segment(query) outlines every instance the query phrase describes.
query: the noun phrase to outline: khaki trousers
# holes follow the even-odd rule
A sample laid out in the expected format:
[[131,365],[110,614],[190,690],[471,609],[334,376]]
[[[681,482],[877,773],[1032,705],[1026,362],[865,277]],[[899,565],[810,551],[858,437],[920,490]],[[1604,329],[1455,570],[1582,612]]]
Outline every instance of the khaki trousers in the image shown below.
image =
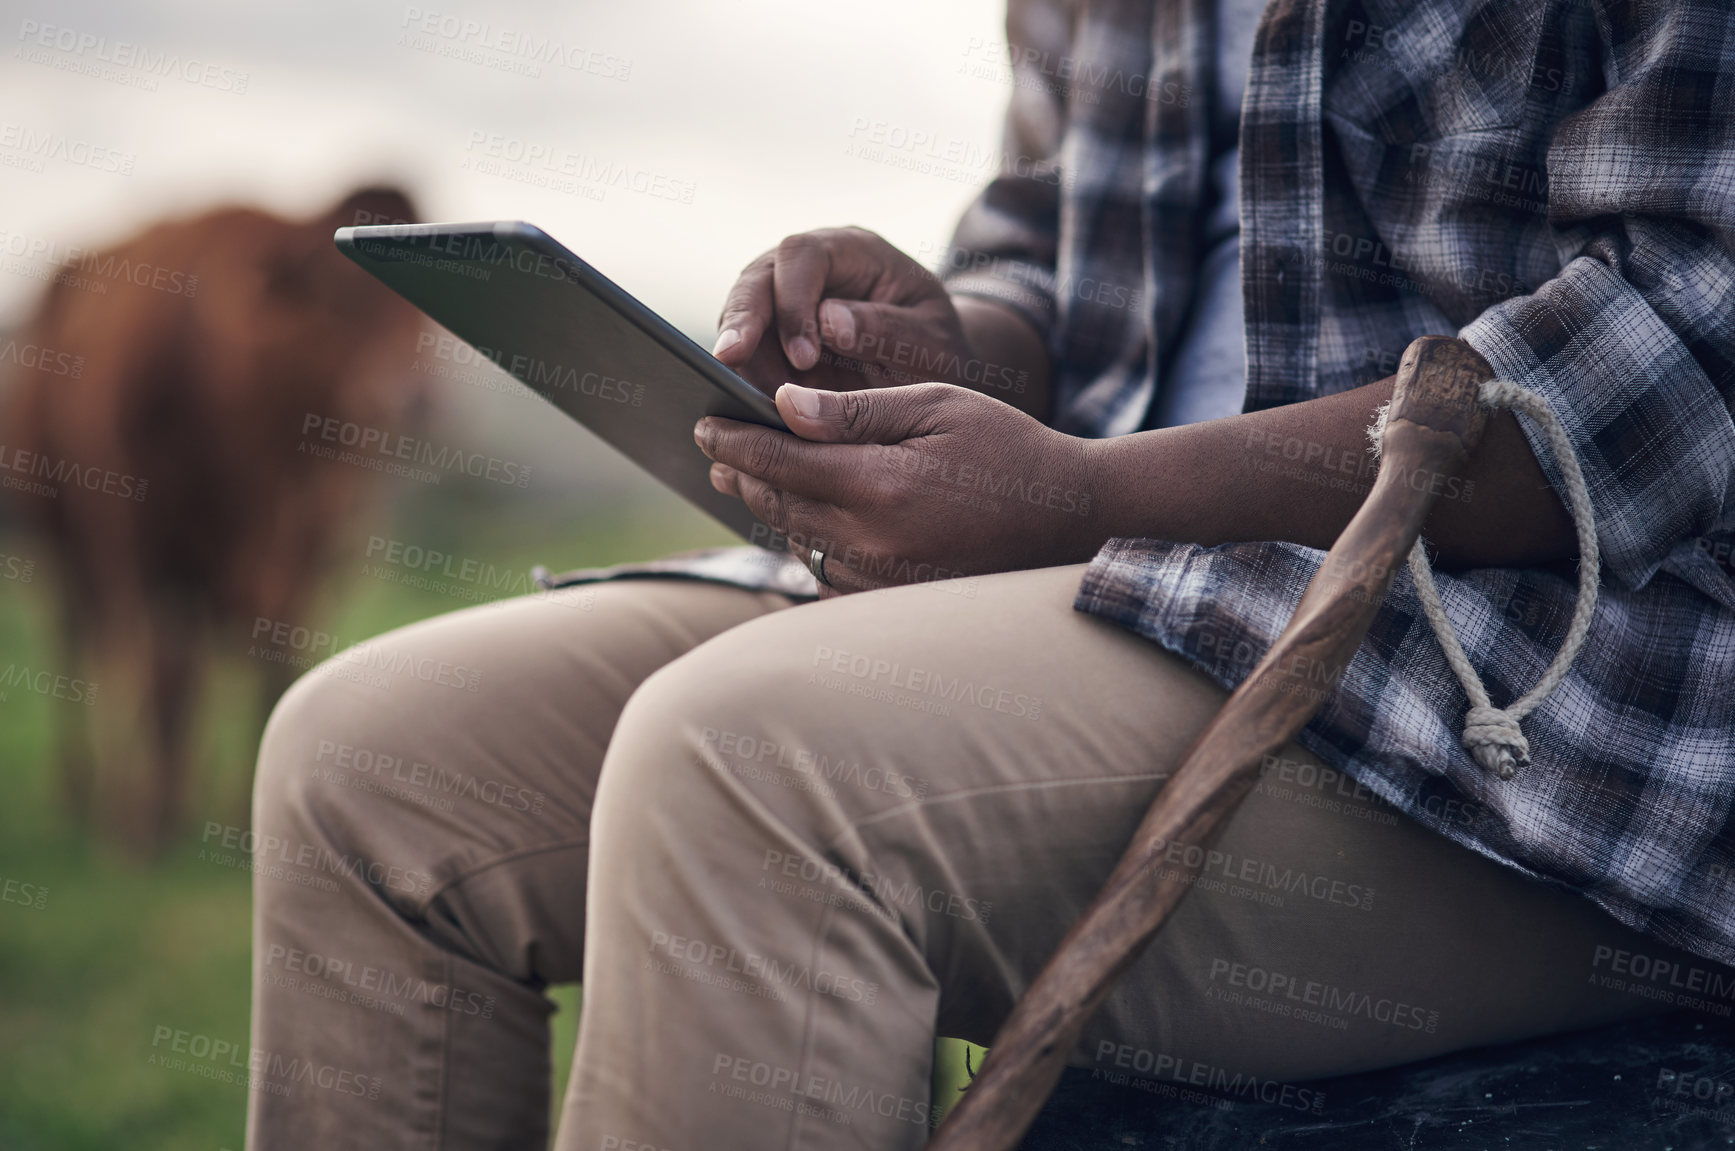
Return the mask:
[[[248,1146],[255,1150],[540,1148],[547,1143],[549,983],[584,983],[580,1037],[556,1146],[564,1150],[915,1149],[928,1138],[930,1064],[935,1033],[986,1042],[1115,862],[1141,815],[1225,693],[1172,655],[1070,607],[1082,569],[1072,566],[891,590],[794,607],[778,596],[673,579],[601,583],[462,611],[393,632],[306,675],[280,703],[263,740],[256,793],[255,982]],[[1669,955],[1571,894],[1533,884],[1422,829],[1292,745],[1233,817],[1190,895],[1110,999],[1071,1062],[1205,1104],[1254,1097],[1324,1114],[1346,1108],[1304,1081],[1649,1012],[1650,1002],[1593,985],[1614,950]]]

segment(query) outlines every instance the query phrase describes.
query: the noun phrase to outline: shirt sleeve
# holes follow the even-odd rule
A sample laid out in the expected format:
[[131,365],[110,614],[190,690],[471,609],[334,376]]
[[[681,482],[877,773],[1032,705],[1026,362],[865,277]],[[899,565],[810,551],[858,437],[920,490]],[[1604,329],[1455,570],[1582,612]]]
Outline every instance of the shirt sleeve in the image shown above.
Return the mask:
[[[1591,497],[1603,563],[1614,579],[1641,589],[1675,552],[1726,522],[1735,468],[1735,434],[1730,405],[1735,396],[1735,196],[1735,19],[1719,4],[1693,0],[1598,5],[1607,90],[1560,123],[1547,155],[1549,218],[1565,260],[1560,273],[1532,294],[1511,298],[1488,309],[1459,333],[1485,356],[1498,374],[1542,393],[1560,417],[1578,454]],[[1563,480],[1541,429],[1521,415],[1520,423],[1543,470],[1565,503]]]
[[1047,341],[1054,322],[1061,183],[1059,157],[1065,119],[1064,100],[1051,63],[1067,55],[1070,45],[1070,19],[1061,0],[1010,0],[1006,26],[1008,43],[972,55],[971,67],[991,66],[994,49],[1003,46],[1008,55],[1012,93],[1003,134],[999,173],[962,215],[939,273],[950,292],[992,298],[1018,309]]

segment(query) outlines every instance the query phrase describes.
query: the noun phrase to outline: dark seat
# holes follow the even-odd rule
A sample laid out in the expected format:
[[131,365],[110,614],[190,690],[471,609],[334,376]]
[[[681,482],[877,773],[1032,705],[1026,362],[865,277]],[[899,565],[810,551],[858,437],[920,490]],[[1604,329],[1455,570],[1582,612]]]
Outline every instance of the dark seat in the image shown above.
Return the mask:
[[1506,1046],[1476,1049],[1398,1068],[1299,1085],[1324,1094],[1318,1113],[1129,1072],[1126,1082],[1113,1082],[1094,1071],[1070,1068],[1020,1147],[1025,1151],[1124,1151],[1129,1148],[1225,1151],[1272,1148],[1317,1151],[1428,1151],[1506,1149],[1513,1151],[1688,1151],[1735,1146],[1735,1026],[1694,1012],[1677,1014]]

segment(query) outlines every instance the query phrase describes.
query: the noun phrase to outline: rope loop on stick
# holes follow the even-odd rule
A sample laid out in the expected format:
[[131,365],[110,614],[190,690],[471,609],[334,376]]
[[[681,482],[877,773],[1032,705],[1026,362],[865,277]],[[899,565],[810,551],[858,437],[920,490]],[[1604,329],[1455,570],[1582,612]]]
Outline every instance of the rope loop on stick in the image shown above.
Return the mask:
[[[1600,559],[1589,492],[1573,446],[1558,416],[1540,394],[1510,380],[1495,378],[1480,383],[1479,400],[1487,408],[1507,407],[1530,416],[1543,429],[1566,485],[1569,509],[1575,524],[1580,556],[1579,589],[1574,613],[1560,650],[1529,692],[1505,708],[1494,708],[1483,684],[1465,654],[1440,598],[1421,538],[1417,540],[1407,559],[1420,602],[1450,665],[1470,700],[1461,742],[1483,768],[1508,781],[1530,762],[1529,746],[1519,724],[1559,686],[1586,639],[1594,613],[1600,576]],[[1376,458],[1379,454],[1389,407],[1382,407],[1368,432]]]

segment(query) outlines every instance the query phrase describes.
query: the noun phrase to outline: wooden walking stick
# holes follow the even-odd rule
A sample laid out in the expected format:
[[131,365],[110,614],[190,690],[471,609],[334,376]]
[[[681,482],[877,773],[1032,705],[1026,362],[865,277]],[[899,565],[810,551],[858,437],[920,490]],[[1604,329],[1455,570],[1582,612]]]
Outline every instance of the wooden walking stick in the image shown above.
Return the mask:
[[1168,863],[1173,846],[1206,845],[1256,780],[1263,757],[1279,751],[1312,717],[1356,650],[1397,569],[1403,566],[1440,489],[1465,466],[1486,425],[1477,387],[1493,374],[1485,360],[1462,340],[1425,336],[1409,345],[1399,369],[1382,439],[1382,459],[1373,488],[1327,556],[1281,636],[1188,751],[1182,765],[1156,798],[1117,867],[1016,1006],[998,1034],[982,1069],[929,1144],[936,1151],[1012,1151],[1042,1107],[1085,1027],[1123,970],[1131,964],[1185,894],[1201,866]]

